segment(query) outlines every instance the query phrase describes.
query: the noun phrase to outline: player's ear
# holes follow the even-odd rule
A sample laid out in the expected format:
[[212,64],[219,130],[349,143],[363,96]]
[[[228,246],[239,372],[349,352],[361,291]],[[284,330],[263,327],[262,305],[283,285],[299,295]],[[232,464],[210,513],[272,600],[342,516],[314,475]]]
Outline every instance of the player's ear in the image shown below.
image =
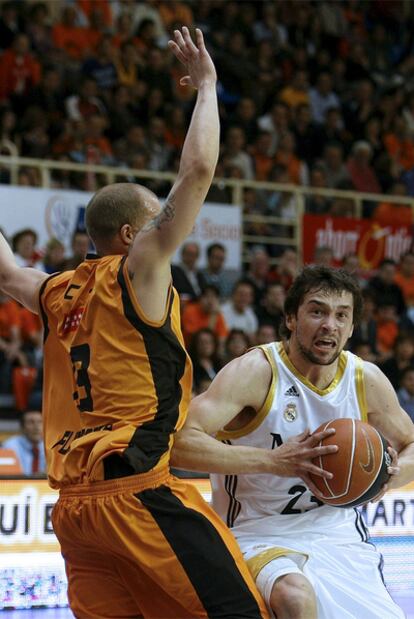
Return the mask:
[[289,331],[293,331],[296,322],[296,318],[294,315],[290,314],[289,315],[285,315],[285,322],[286,326]]
[[119,229],[119,234],[123,243],[126,245],[131,245],[135,237],[136,232],[130,224],[125,224]]

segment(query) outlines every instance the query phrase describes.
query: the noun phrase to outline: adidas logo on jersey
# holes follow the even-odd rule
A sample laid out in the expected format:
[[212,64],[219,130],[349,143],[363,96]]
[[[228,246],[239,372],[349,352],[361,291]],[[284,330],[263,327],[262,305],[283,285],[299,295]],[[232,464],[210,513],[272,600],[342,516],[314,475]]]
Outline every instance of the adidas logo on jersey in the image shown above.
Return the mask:
[[284,395],[286,396],[290,396],[299,397],[299,395],[300,395],[295,386],[296,385],[293,385],[289,388],[288,388]]

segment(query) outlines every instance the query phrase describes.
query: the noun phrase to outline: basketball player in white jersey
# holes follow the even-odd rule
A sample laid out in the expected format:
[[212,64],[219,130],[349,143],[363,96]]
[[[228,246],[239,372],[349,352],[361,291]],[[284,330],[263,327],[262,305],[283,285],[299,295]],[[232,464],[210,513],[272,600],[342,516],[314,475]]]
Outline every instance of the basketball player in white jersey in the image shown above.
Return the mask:
[[414,425],[399,405],[395,392],[385,375],[375,366],[343,350],[361,313],[362,301],[359,288],[353,277],[342,270],[319,266],[305,268],[292,285],[285,302],[285,340],[253,349],[224,367],[207,391],[193,400],[187,425],[177,439],[174,454],[174,466],[220,474],[212,475],[213,505],[235,535],[265,600],[278,619],[398,619],[404,617],[402,610],[391,599],[382,580],[380,555],[369,541],[366,527],[358,510],[324,505],[319,499],[317,490],[305,474],[295,477],[282,477],[269,466],[269,452],[291,440],[300,441],[299,432],[304,438],[322,423],[334,418],[350,417],[367,421],[379,430],[390,444],[391,465],[387,468],[391,476],[381,492],[404,485],[414,479]]

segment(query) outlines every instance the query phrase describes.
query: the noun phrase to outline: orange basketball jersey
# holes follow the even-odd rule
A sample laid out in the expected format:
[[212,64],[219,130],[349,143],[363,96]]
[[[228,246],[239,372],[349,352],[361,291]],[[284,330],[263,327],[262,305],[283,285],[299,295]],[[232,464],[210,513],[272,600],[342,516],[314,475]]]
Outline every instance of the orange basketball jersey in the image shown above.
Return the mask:
[[[128,272],[126,256],[109,256],[101,258],[87,258],[76,270],[51,276],[40,290],[40,303],[45,332],[44,354],[45,360],[43,414],[49,481],[53,487],[108,478],[105,467],[111,461],[107,457],[115,454],[115,461],[122,465],[120,475],[142,473],[162,467],[168,463],[173,433],[183,426],[191,393],[192,373],[191,362],[185,350],[181,333],[178,295],[172,286],[168,296],[165,314],[161,321],[153,322],[145,316],[136,298]],[[113,470],[110,477],[118,476]]]

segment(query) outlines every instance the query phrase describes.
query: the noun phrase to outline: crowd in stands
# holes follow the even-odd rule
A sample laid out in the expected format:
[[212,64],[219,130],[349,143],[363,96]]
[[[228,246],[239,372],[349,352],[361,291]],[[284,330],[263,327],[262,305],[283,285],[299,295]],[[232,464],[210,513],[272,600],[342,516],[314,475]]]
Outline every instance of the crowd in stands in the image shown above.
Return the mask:
[[[217,68],[222,140],[217,176],[298,184],[316,188],[333,188],[414,196],[414,79],[413,4],[397,0],[391,2],[347,0],[340,2],[306,0],[264,1],[200,0],[177,1],[147,0],[68,0],[44,2],[10,0],[0,4],[0,153],[81,163],[89,162],[157,171],[175,171],[195,96],[187,86],[180,86],[181,69],[166,44],[176,26],[201,27]],[[264,202],[254,191],[250,198],[255,209],[292,218],[289,194],[269,195]],[[306,203],[307,212],[353,215],[353,204],[314,195]],[[103,179],[65,171],[53,172],[54,187],[94,189]],[[395,221],[395,210],[402,221],[411,223],[411,210],[374,204],[364,206],[364,214]],[[36,186],[41,181],[35,168],[20,169],[19,184]],[[0,182],[9,182],[9,172],[2,168]],[[168,184],[157,183],[157,192],[168,191]],[[225,191],[220,192],[220,202],[229,198]]]
[[[193,394],[197,395],[205,390],[222,367],[233,359],[243,354],[251,347],[279,340],[285,297],[298,270],[298,257],[294,248],[286,248],[277,264],[272,266],[268,253],[260,245],[252,249],[248,268],[244,272],[231,270],[226,267],[226,247],[217,241],[206,247],[205,267],[199,268],[200,249],[197,243],[189,241],[182,245],[179,258],[172,267],[172,281],[180,296],[183,336],[194,366]],[[360,269],[357,255],[347,255],[342,266],[358,280],[363,290],[364,306],[362,318],[348,344],[348,348],[363,359],[378,364],[392,383],[405,410],[414,418],[414,252],[410,250],[403,255],[399,264],[385,258],[373,275]],[[0,296],[0,395],[13,395],[13,407],[19,414],[40,409],[42,392],[42,326],[39,318],[9,298]],[[36,244],[37,236],[35,230],[25,229],[16,233],[10,241],[16,259],[21,265],[37,267],[49,273],[76,268],[89,249],[89,240],[85,231],[76,230],[72,239],[72,255],[65,259],[62,245],[55,239],[51,239],[44,254],[38,251]],[[333,251],[328,247],[320,247],[315,251],[314,264],[333,265]],[[29,443],[23,438],[23,449]]]

